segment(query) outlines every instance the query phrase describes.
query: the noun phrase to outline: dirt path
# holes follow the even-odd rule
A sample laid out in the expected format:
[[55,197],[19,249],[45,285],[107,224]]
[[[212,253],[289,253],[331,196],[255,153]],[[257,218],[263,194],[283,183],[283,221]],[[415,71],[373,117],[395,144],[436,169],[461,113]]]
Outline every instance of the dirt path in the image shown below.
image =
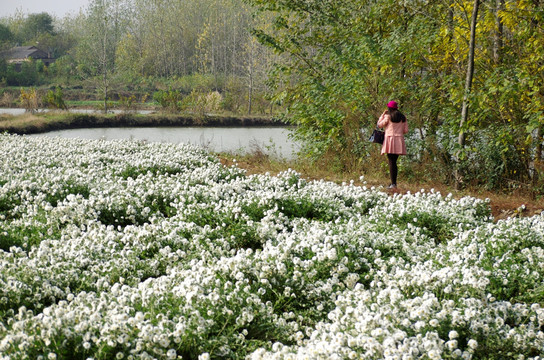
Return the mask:
[[[414,183],[404,184],[400,184],[398,189],[391,191],[385,189],[385,183],[381,180],[372,180],[366,179],[365,183],[367,187],[374,186],[378,187],[383,186],[385,191],[392,193],[415,193],[422,190],[429,191],[432,189],[439,192],[445,196],[450,193],[456,198],[461,198],[465,196],[470,196],[482,199],[490,199],[490,205],[492,214],[496,221],[510,217],[531,216],[541,214],[544,210],[544,198],[535,199],[528,195],[522,194],[503,194],[496,192],[469,189],[461,191],[457,191],[443,184],[418,184]],[[246,170],[248,174],[264,173],[268,172],[274,175],[288,168],[284,164],[271,164],[266,158],[260,159],[253,157],[244,159],[234,162],[232,157],[220,157],[221,162],[226,166],[235,165]],[[308,179],[313,180],[323,179],[327,181],[332,181],[338,183],[349,182],[349,179],[340,178],[334,174],[327,173],[313,174],[313,170],[308,172],[295,169]],[[356,185],[363,185],[361,181],[353,179]]]
[[[445,195],[452,193],[456,199],[466,196],[470,196],[482,199],[489,199],[492,214],[496,221],[510,217],[515,217],[539,215],[544,212],[544,200],[539,201],[525,195],[513,195],[488,192],[471,192],[469,189],[461,192],[454,191],[442,185],[442,189],[435,189]],[[401,188],[395,191],[401,193],[419,191],[423,188],[426,192],[431,189],[424,185],[417,188],[413,185],[407,185],[413,189]]]

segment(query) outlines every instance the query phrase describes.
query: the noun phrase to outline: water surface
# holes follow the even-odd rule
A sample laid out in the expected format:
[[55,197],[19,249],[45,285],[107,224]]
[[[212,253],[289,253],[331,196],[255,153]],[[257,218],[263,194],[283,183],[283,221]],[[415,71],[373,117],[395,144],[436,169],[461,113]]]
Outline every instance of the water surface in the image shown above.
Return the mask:
[[281,127],[124,127],[120,128],[103,128],[73,129],[54,131],[30,136],[44,136],[70,138],[114,140],[115,139],[132,139],[153,142],[180,143],[187,143],[201,146],[210,151],[219,152],[245,153],[257,150],[269,155],[290,159],[294,157],[298,148],[297,144],[288,137],[290,129]]

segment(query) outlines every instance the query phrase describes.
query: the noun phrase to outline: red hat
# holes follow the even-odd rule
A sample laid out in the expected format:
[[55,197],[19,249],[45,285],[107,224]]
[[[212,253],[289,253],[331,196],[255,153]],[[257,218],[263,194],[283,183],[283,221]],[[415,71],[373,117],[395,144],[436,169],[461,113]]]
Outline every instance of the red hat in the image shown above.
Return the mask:
[[397,109],[398,108],[398,104],[394,101],[390,101],[387,105],[387,107],[394,109]]

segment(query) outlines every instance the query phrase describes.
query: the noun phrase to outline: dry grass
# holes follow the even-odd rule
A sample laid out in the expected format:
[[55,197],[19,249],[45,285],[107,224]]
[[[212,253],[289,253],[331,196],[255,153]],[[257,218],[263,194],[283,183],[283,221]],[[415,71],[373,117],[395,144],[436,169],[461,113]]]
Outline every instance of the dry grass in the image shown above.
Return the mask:
[[11,115],[3,115],[5,114],[0,115],[0,128],[25,128],[31,126],[39,128],[44,126],[46,119],[37,115],[29,113],[24,114],[15,116]]
[[5,91],[0,98],[0,107],[10,107],[16,104],[17,100],[16,96],[13,94],[9,92]]

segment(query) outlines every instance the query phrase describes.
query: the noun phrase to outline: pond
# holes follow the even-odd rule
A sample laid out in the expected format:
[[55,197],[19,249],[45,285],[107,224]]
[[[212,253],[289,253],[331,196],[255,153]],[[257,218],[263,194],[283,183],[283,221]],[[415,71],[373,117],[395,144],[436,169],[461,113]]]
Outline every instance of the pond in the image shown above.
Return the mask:
[[288,159],[295,159],[298,146],[289,136],[290,129],[282,127],[147,127],[143,128],[133,127],[124,127],[122,128],[98,128],[74,129],[55,131],[29,136],[42,136],[71,138],[112,140],[117,139],[132,139],[153,142],[182,143],[188,143],[201,146],[210,151],[219,152],[244,153],[260,151],[270,156]]

